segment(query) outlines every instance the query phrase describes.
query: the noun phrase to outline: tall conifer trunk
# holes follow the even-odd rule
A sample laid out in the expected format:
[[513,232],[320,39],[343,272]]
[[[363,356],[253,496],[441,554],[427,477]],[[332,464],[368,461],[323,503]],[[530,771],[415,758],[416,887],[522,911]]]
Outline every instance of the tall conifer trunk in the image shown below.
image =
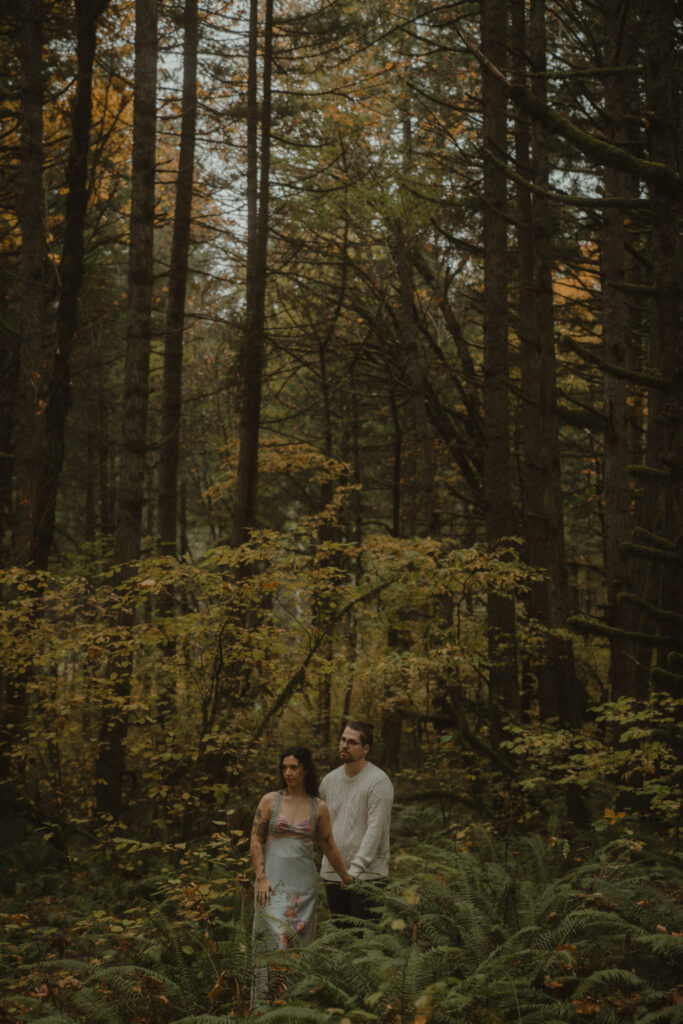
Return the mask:
[[[136,0],[134,122],[128,287],[128,309],[118,504],[115,528],[114,557],[122,581],[131,575],[140,554],[147,444],[147,422],[154,272],[153,261],[156,127],[157,39],[157,0]],[[96,770],[96,800],[98,810],[117,816],[120,811],[125,763],[125,740],[127,732],[127,702],[130,694],[132,662],[129,655],[124,654],[112,663],[112,698],[104,705]],[[134,622],[133,612],[123,612],[119,624],[129,628]]]
[[135,81],[129,264],[128,273],[128,302],[122,425],[122,446],[119,467],[118,503],[115,530],[115,561],[118,566],[128,566],[139,557],[142,524],[147,447],[147,426],[154,270],[153,257],[156,127],[157,29],[157,6],[154,0],[136,0]]
[[265,0],[265,9],[262,63],[262,97],[259,105],[258,77],[259,0],[250,0],[247,107],[247,264],[245,325],[240,352],[240,388],[241,398],[238,465],[232,535],[232,544],[237,546],[246,540],[255,521],[257,489],[262,379],[265,357],[265,311],[269,214],[273,0]]
[[411,511],[411,520],[408,527],[408,534],[434,536],[438,531],[438,515],[435,508],[434,491],[434,470],[432,450],[432,438],[427,413],[425,389],[425,369],[419,343],[419,328],[416,321],[414,295],[415,289],[412,256],[403,221],[398,217],[394,224],[394,250],[399,290],[398,322],[404,354],[405,374],[410,396],[408,411],[412,420],[411,426],[416,436],[416,442],[413,447],[411,475],[414,485],[408,493]]
[[[78,302],[84,269],[84,234],[88,196],[88,162],[92,106],[92,76],[96,42],[97,19],[107,6],[108,0],[76,0],[76,89],[71,111],[71,134],[66,175],[66,203],[63,248],[59,264],[58,297],[55,334],[47,331],[44,313],[44,285],[30,289],[25,315],[36,322],[30,332],[35,339],[25,354],[33,366],[29,374],[27,365],[21,375],[24,382],[19,415],[22,426],[17,439],[17,479],[20,498],[17,506],[15,558],[20,564],[28,560],[43,570],[47,567],[54,536],[57,493],[64,456],[64,434],[71,401],[71,356],[78,329]],[[43,200],[35,193],[30,201],[34,208],[28,218],[41,221],[38,228],[42,233]],[[24,188],[34,192],[35,176],[32,171],[26,178],[23,174]],[[33,20],[34,4],[27,7],[27,20]],[[32,242],[25,254],[32,259]],[[39,138],[34,126],[31,130],[35,139]]]
[[[44,338],[45,326],[47,258],[44,185],[42,36],[44,11],[42,0],[26,0],[20,14],[20,149],[21,189],[18,208],[18,218],[21,234],[20,284],[22,304],[18,353],[12,357],[17,360],[18,388],[14,416],[15,501],[12,543],[12,562],[24,566],[36,563],[36,508],[40,461],[41,409],[39,398],[48,356]],[[15,794],[6,784],[10,774],[12,752],[20,740],[27,713],[27,690],[33,669],[30,660],[23,664],[0,663],[0,812],[13,808]],[[37,617],[40,613],[36,598],[33,613]]]
[[47,255],[43,174],[43,107],[42,22],[44,11],[42,0],[27,0],[20,15],[21,121],[20,160],[21,166],[21,190],[18,214],[22,242],[20,267],[22,299],[21,308],[19,367],[15,425],[15,504],[12,561],[18,565],[35,564],[39,556],[37,540],[38,523],[41,418],[42,412],[40,401],[48,363],[48,353],[45,346],[45,328]]
[[[681,239],[681,200],[675,201],[662,190],[651,188],[653,215],[651,239],[652,282],[654,287],[654,311],[651,335],[651,365],[660,368],[664,388],[650,391],[648,414],[648,465],[660,474],[660,479],[650,485],[649,528],[669,549],[669,557],[660,560],[658,608],[651,606],[649,614],[655,633],[669,638],[658,646],[656,672],[658,686],[680,692],[680,681],[683,674],[683,574],[681,570],[681,540],[683,529],[683,250]],[[661,0],[654,6],[641,1],[641,19],[645,53],[645,81],[647,108],[646,132],[649,159],[679,174],[683,161],[683,134],[681,126],[681,83],[675,48],[681,7],[672,0]]]
[[[182,110],[178,173],[177,178],[165,329],[160,451],[159,465],[158,522],[159,546],[163,554],[175,556],[177,552],[177,539],[179,490],[178,486],[182,397],[184,325],[191,230],[197,113],[197,71],[199,27],[198,0],[185,0],[184,16]],[[161,722],[168,718],[174,706],[175,696],[169,681],[165,680],[160,685],[158,711]],[[159,601],[160,614],[171,613],[174,601],[174,595],[165,590]],[[171,657],[174,643],[169,640],[165,646],[166,656]]]
[[[525,322],[525,331],[532,330],[531,337],[524,338],[523,377],[523,474],[527,516],[525,523],[526,557],[530,564],[547,571],[547,581],[535,584],[531,594],[531,613],[554,633],[546,643],[543,657],[532,667],[538,688],[539,710],[542,718],[559,717],[564,726],[576,724],[580,721],[580,696],[575,674],[572,643],[561,635],[570,611],[568,570],[566,560],[559,446],[559,424],[556,397],[556,370],[554,328],[552,243],[553,233],[553,210],[547,196],[549,185],[549,163],[547,129],[535,118],[531,130],[532,156],[532,178],[536,187],[531,202],[531,244],[533,248],[533,321]],[[532,89],[537,99],[546,104],[546,49],[545,0],[530,0],[529,49],[533,76]]]
[[[484,153],[483,214],[484,282],[484,496],[486,507],[486,534],[489,548],[494,551],[502,540],[515,535],[509,452],[511,439],[509,406],[507,202],[505,170],[501,167],[507,156],[507,96],[497,78],[484,68],[482,83]],[[488,625],[490,668],[489,679],[492,729],[496,732],[501,711],[517,715],[519,707],[515,630],[514,600],[491,589],[488,594]],[[507,9],[505,0],[483,0],[481,7],[481,40],[483,53],[497,67],[504,67],[507,59],[506,21]]]
[[[250,0],[247,94],[247,237],[245,316],[239,352],[238,398],[240,403],[239,448],[231,540],[233,548],[247,542],[256,521],[262,382],[266,354],[265,329],[270,182],[272,48],[273,44],[273,1],[265,0],[262,47],[259,46],[261,29],[260,0]],[[204,711],[205,731],[227,707],[246,700],[249,688],[249,664],[237,657],[225,664],[219,656],[211,698]],[[237,569],[238,577],[247,577],[253,570],[253,566],[243,563]],[[251,612],[241,610],[236,612],[244,626]],[[259,99],[259,65],[261,69],[261,95]]]
[[[516,187],[516,263],[517,331],[520,341],[521,399],[520,405],[521,481],[520,503],[525,544],[524,550],[525,560],[531,564],[534,547],[534,532],[539,521],[540,488],[535,472],[535,454],[540,447],[536,366],[537,358],[534,317],[534,250],[532,226],[531,192],[525,182],[531,180],[531,130],[527,116],[516,109],[514,130],[515,166],[519,177]],[[526,17],[527,0],[515,0],[511,7],[511,51],[513,55],[513,74],[515,83],[526,85],[528,72],[528,43]],[[522,706],[527,709],[538,688],[538,666],[527,659],[524,666],[522,694]],[[531,615],[547,604],[547,582],[540,580],[531,583],[528,604]]]
[[184,15],[184,51],[181,134],[168,291],[165,337],[159,484],[158,523],[160,546],[164,553],[175,554],[176,548],[182,381],[184,323],[191,225],[197,107],[198,0],[186,0]]
[[[633,589],[636,566],[625,554],[624,544],[630,540],[633,526],[633,508],[637,506],[634,482],[628,470],[639,458],[634,448],[633,402],[629,402],[630,388],[624,379],[608,372],[603,383],[606,417],[603,498],[604,546],[608,625],[622,633],[611,638],[609,693],[614,698],[625,695],[643,698],[647,696],[649,649],[627,638],[625,632],[640,631],[642,612],[618,600],[620,593]],[[602,311],[603,356],[607,365],[637,369],[638,362],[634,352],[627,288],[630,275],[628,250],[629,234],[626,210],[619,206],[606,205],[601,238]],[[604,7],[605,64],[607,69],[630,66],[637,61],[633,38],[634,12],[618,0],[608,0]],[[633,75],[611,72],[605,79],[605,134],[616,145],[629,146],[627,124],[634,122]],[[636,197],[637,183],[629,172],[607,166],[604,170],[605,191],[608,198]],[[640,591],[647,587],[646,574],[641,572],[637,586]]]

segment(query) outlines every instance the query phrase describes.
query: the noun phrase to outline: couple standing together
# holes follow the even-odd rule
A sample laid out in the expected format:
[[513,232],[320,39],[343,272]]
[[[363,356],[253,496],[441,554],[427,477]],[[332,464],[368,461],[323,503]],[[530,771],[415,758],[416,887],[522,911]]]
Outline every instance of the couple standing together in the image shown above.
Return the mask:
[[[388,875],[390,820],[394,789],[386,773],[366,759],[372,747],[372,725],[352,720],[342,731],[339,745],[341,765],[323,778],[319,788],[310,751],[303,747],[290,747],[280,755],[280,773],[284,789],[265,794],[258,805],[251,833],[251,853],[255,876],[255,954],[291,947],[295,939],[304,944],[313,940],[315,931],[318,877],[311,851],[316,840],[324,854],[321,870],[331,914],[369,918],[372,902],[357,882],[376,882]],[[253,997],[256,1002],[268,999],[270,986],[267,966],[256,966]]]

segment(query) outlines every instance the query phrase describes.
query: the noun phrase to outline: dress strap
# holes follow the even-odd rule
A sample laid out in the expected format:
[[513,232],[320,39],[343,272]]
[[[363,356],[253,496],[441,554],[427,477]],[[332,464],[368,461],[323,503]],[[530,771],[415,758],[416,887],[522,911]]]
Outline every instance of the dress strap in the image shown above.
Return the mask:
[[274,833],[276,824],[279,817],[283,793],[279,789],[276,793],[268,824],[268,835]]

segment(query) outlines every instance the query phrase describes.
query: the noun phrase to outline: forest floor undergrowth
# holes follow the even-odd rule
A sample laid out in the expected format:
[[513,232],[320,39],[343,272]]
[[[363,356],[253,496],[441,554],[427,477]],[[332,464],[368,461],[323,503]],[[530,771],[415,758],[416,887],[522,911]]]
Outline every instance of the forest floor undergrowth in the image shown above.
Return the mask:
[[322,894],[318,936],[311,946],[287,952],[276,966],[287,980],[286,992],[258,1013],[249,1011],[251,902],[247,875],[200,852],[139,850],[121,844],[59,851],[34,834],[13,848],[0,917],[0,1023],[91,1024],[203,1024],[251,1017],[269,1021],[324,1021],[333,1024],[465,1024],[580,1020],[649,1022],[683,1020],[683,866],[681,856],[655,836],[613,831],[569,840],[541,834],[500,837],[479,826],[454,838],[446,831],[427,842],[404,837],[396,844],[389,883],[379,896],[377,920],[342,930],[331,925]]

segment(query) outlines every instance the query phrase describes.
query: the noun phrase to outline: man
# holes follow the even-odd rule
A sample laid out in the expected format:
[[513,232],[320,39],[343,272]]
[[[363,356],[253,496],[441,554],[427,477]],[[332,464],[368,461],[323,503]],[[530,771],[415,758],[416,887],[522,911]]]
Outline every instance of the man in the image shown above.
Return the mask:
[[[353,721],[347,724],[341,734],[339,746],[341,765],[324,777],[320,785],[320,795],[328,805],[335,839],[349,873],[356,882],[368,881],[375,884],[388,876],[390,823],[394,787],[385,772],[367,760],[372,745],[373,727],[369,722]],[[339,876],[324,856],[321,869],[329,907],[333,915],[344,915],[368,919],[372,914],[373,900],[356,885],[352,890],[342,887]]]

